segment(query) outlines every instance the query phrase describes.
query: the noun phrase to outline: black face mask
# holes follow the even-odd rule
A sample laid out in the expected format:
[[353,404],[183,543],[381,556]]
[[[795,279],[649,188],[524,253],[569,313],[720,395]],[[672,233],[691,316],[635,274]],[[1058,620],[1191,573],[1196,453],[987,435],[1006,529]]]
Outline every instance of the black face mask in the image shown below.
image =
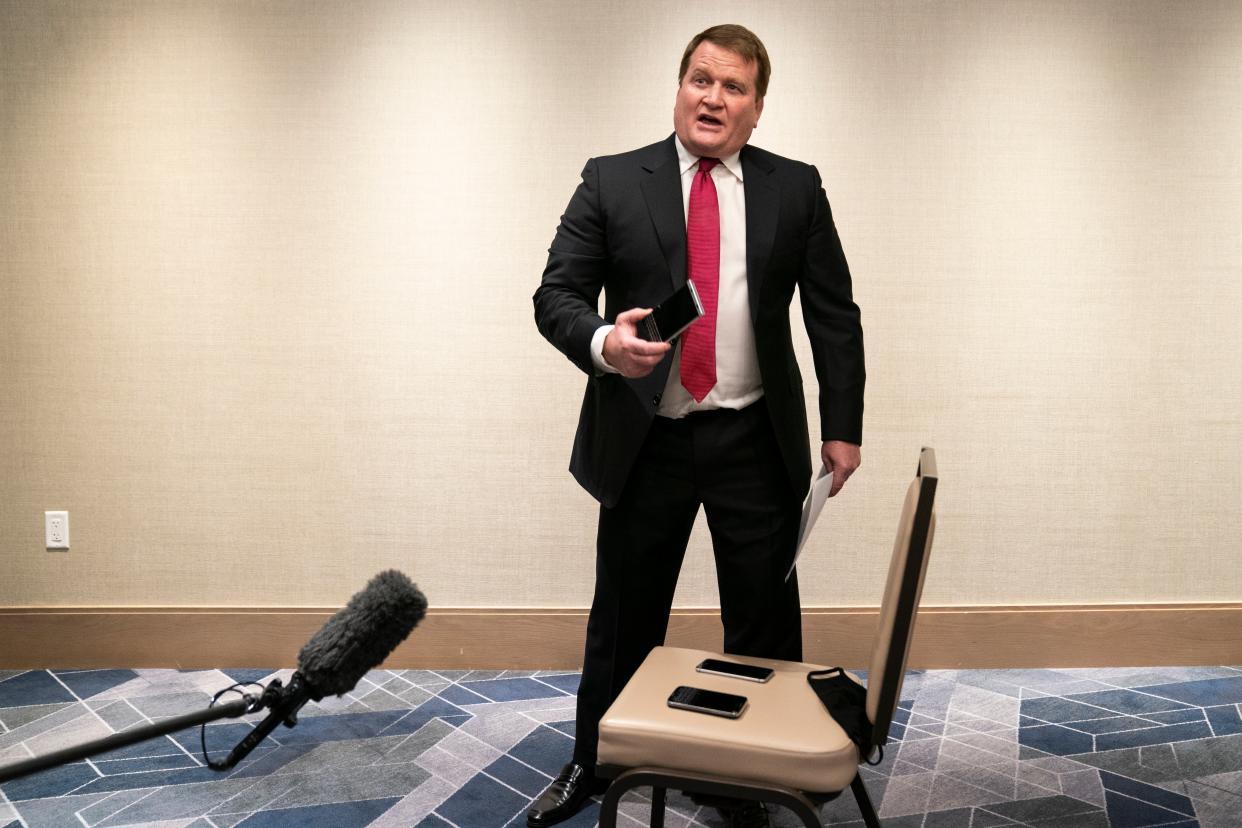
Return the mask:
[[872,749],[870,740],[873,724],[866,715],[866,689],[847,676],[841,667],[807,673],[807,680],[832,718],[839,724],[853,743],[858,747],[860,754],[869,765],[879,764],[883,757],[883,746],[876,746],[878,754],[874,759],[868,755]]

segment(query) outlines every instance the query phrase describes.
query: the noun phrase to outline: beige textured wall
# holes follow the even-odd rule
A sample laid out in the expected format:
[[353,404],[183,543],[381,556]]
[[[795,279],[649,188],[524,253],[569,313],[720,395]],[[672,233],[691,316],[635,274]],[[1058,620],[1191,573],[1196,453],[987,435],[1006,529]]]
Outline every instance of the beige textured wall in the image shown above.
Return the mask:
[[[333,605],[382,566],[405,568],[440,606],[582,606],[590,601],[594,507],[565,471],[581,387],[580,375],[535,333],[529,304],[555,224],[587,156],[628,149],[667,136],[680,48],[706,24],[737,19],[764,37],[776,65],[757,144],[819,165],[853,269],[867,336],[869,371],[864,467],[827,516],[801,571],[807,604],[875,604],[900,496],[922,443],[937,447],[943,481],[937,547],[924,600],[939,604],[1241,600],[1242,451],[1242,6],[1229,2],[724,3],[436,2],[0,2],[0,605]],[[682,578],[680,605],[716,603],[706,533],[699,527]],[[42,550],[42,511],[71,511],[73,550]]]

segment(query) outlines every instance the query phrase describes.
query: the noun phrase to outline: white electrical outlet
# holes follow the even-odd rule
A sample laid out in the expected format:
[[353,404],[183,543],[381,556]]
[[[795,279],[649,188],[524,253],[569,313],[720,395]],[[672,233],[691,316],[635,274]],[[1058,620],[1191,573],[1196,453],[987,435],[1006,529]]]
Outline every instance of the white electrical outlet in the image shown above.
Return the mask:
[[70,549],[69,516],[67,511],[45,511],[46,549]]

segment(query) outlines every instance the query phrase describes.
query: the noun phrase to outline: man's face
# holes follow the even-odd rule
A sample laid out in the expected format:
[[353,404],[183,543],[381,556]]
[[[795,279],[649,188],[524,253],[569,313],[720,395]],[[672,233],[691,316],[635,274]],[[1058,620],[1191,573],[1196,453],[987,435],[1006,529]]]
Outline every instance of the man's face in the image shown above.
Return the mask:
[[756,98],[757,65],[754,61],[746,62],[736,53],[704,40],[693,52],[679,86],[674,106],[674,129],[682,144],[694,155],[722,158],[740,150],[747,142],[759,119],[763,106],[762,100]]

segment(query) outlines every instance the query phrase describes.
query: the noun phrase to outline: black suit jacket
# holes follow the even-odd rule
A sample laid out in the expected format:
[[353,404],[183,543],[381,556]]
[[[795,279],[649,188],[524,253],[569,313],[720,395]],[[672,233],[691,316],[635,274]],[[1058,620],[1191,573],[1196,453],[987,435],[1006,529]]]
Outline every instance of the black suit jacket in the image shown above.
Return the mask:
[[[617,374],[596,375],[589,347],[595,330],[627,309],[655,306],[686,281],[686,229],[677,152],[672,138],[628,153],[589,160],[557,230],[541,283],[534,295],[535,317],[540,332],[588,376],[570,467],[579,483],[605,506],[615,505],[656,412],[669,372],[673,351],[648,376],[629,380]],[[838,439],[860,444],[865,376],[862,333],[847,265],[816,168],[749,146],[741,151],[746,209],[746,249],[749,301],[759,365],[768,410],[795,493],[804,497],[811,478],[809,437],[802,381],[791,338],[789,306],[798,287],[818,380],[822,440]],[[604,317],[597,313],[600,290],[606,293]]]

